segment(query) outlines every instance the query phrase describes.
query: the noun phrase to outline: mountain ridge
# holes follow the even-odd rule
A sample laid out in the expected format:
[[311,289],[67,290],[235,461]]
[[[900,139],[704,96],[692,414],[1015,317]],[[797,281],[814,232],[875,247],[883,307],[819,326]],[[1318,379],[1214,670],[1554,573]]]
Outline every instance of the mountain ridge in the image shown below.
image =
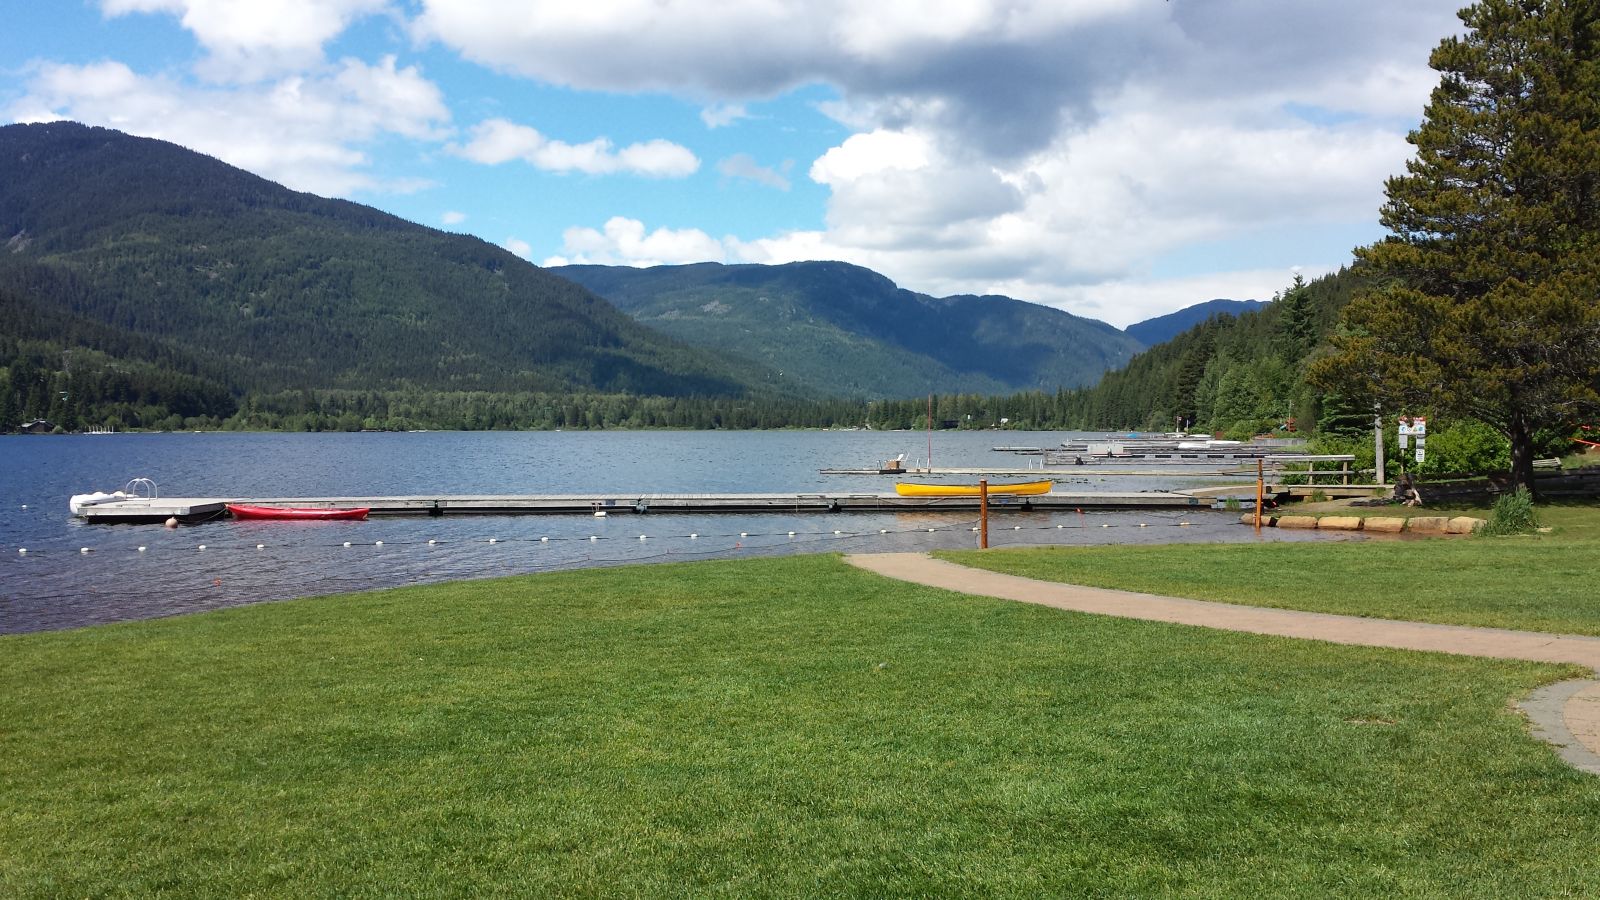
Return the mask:
[[668,395],[737,395],[758,384],[775,385],[757,366],[732,370],[720,360],[638,325],[593,294],[481,239],[438,231],[359,204],[296,192],[177,145],[68,122],[0,127],[0,283],[35,306],[168,344],[226,375],[231,391],[388,386],[459,390],[596,390]]
[[753,354],[818,393],[848,397],[909,397],[931,392],[999,393],[1029,389],[1052,390],[1086,384],[1131,358],[1142,346],[1112,325],[1000,295],[933,297],[901,288],[881,273],[839,261],[808,261],[777,265],[702,263],[644,268],[582,265],[555,267],[550,271],[581,283],[640,321],[693,345]]
[[1237,316],[1260,310],[1271,301],[1219,299],[1197,303],[1164,315],[1151,318],[1128,326],[1124,331],[1148,347],[1153,347],[1171,340],[1186,332],[1195,326],[1217,316]]

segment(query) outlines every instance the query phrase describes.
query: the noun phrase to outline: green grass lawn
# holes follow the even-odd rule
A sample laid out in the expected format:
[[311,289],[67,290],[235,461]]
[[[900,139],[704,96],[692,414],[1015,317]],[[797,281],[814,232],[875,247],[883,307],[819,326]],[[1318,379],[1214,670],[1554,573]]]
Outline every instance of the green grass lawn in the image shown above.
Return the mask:
[[1081,615],[909,586],[850,569],[834,557],[797,557],[560,573],[279,603],[166,620],[0,639],[0,896],[788,895],[1477,896],[1600,895],[1600,779],[1575,772],[1530,736],[1507,700],[1574,671],[1560,667],[1354,648]]
[[[960,564],[1039,579],[1224,602],[1384,618],[1593,635],[1600,635],[1600,582],[1595,579],[1596,560],[1600,558],[1600,507],[1567,506],[1540,507],[1538,515],[1555,530],[1549,534],[1501,537],[1377,539],[1352,542],[1310,542],[1211,545],[1109,546],[940,552],[934,555]],[[1487,510],[1411,511],[1423,514],[1488,514]]]

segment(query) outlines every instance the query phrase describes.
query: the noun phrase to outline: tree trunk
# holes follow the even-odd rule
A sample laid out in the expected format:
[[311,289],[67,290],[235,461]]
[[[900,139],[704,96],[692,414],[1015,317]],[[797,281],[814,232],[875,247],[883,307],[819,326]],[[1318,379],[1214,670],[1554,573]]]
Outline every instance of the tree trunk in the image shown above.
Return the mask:
[[1521,416],[1517,415],[1512,417],[1508,431],[1511,463],[1510,467],[1511,487],[1513,491],[1519,488],[1525,488],[1531,496],[1537,497],[1534,482],[1534,458],[1533,433]]

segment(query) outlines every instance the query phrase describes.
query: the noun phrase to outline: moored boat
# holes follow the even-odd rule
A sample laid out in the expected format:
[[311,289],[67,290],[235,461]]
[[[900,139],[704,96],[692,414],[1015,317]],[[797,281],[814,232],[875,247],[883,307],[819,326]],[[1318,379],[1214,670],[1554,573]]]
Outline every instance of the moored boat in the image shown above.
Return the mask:
[[236,519],[308,520],[361,520],[367,518],[371,507],[351,508],[324,508],[276,507],[228,503],[227,510]]
[[[896,483],[897,495],[911,497],[974,497],[980,495],[982,488],[978,485],[903,483]],[[988,485],[987,491],[990,496],[1029,496],[1046,494],[1051,491],[1054,482],[1046,481]]]

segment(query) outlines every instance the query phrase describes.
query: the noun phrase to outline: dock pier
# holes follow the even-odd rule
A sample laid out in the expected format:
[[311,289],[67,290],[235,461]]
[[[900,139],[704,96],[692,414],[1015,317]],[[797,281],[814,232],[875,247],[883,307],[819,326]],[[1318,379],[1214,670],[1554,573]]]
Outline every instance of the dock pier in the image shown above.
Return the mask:
[[[132,498],[87,505],[78,514],[89,523],[160,522],[172,517],[191,524],[227,517],[227,503],[289,508],[368,508],[371,516],[418,516],[572,514],[727,513],[883,512],[887,511],[978,510],[978,497],[903,497],[896,494],[822,492],[802,493],[510,495],[436,495],[267,498],[253,497],[167,498]],[[991,510],[1165,509],[1201,509],[1210,507],[1212,499],[1182,492],[1154,491],[1127,492],[1060,491],[1034,496],[990,495]]]

